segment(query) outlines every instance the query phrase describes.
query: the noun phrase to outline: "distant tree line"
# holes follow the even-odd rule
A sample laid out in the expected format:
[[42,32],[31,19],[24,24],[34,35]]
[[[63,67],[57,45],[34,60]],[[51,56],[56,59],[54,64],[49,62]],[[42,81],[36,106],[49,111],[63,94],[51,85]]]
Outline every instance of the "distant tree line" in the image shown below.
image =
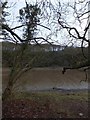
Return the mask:
[[[20,63],[24,68],[24,65],[33,59],[33,61],[31,65],[31,67],[56,67],[60,66],[63,67],[63,66],[67,67],[71,67],[78,66],[82,64],[83,64],[87,65],[88,63],[88,62],[84,57],[82,54],[81,48],[79,47],[68,47],[68,46],[65,48],[61,50],[57,51],[48,51],[50,50],[46,51],[43,46],[43,49],[39,49],[41,48],[41,46],[36,46],[38,49],[37,51],[32,51],[33,48],[29,46],[24,52],[25,52],[22,59],[22,63]],[[5,43],[4,41],[3,46],[3,57],[2,55],[3,66],[12,67],[13,65],[13,60],[18,52],[19,52],[20,48],[19,50],[20,46],[18,44],[15,49],[15,45],[12,43],[7,43],[7,42]],[[86,48],[88,47],[84,48],[85,55],[88,56],[88,48]],[[50,47],[52,46],[50,45],[49,45]],[[35,48],[35,46],[33,47]],[[28,65],[27,66],[28,68]]]

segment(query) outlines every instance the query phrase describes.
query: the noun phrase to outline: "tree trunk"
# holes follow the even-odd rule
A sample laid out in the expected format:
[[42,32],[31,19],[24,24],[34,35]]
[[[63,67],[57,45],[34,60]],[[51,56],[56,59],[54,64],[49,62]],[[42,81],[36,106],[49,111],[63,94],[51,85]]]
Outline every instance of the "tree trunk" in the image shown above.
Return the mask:
[[[90,64],[90,41],[89,43],[88,47],[89,45],[88,50],[88,64]],[[88,83],[90,83],[90,68],[88,71]]]
[[2,101],[8,100],[10,97],[12,93],[13,84],[12,84],[9,82],[2,95]]

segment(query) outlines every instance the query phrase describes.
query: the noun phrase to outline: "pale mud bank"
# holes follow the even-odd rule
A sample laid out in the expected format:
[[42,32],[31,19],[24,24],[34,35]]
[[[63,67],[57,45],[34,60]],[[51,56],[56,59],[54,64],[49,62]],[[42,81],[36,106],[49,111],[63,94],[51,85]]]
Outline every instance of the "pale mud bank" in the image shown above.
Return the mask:
[[[67,70],[65,74],[62,74],[62,68],[60,67],[61,68],[57,67],[59,68],[34,68],[30,70],[25,73],[19,78],[17,82],[14,86],[15,89],[23,91],[38,90],[46,90],[55,88],[66,89],[88,89],[89,83],[84,81],[85,79],[85,72],[84,74],[83,70]],[[7,69],[3,69],[3,86],[7,83],[8,79],[9,71],[8,67]]]

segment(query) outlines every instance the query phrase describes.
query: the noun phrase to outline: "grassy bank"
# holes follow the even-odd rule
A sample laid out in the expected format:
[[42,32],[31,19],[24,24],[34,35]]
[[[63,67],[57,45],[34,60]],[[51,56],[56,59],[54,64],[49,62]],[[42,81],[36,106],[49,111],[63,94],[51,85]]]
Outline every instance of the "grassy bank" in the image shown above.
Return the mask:
[[[6,117],[15,117],[13,118],[20,117],[20,119],[23,115],[24,118],[86,118],[88,115],[88,93],[86,92],[74,92],[70,93],[58,92],[34,92],[28,93],[22,92],[24,93],[17,93],[13,94],[12,98],[8,100],[9,101],[3,103],[3,116]],[[9,111],[5,113],[5,111],[6,105]],[[22,115],[21,112],[20,111],[22,111]]]
[[12,99],[31,99],[38,100],[39,97],[40,99],[44,98],[42,99],[47,98],[51,100],[53,99],[54,101],[59,100],[63,100],[64,98],[64,100],[68,98],[69,99],[76,100],[80,100],[87,101],[88,99],[88,92],[86,91],[82,91],[78,92],[80,91],[76,92],[65,92],[53,91],[55,92],[51,91],[49,92],[45,91],[47,92],[19,92],[13,93]]

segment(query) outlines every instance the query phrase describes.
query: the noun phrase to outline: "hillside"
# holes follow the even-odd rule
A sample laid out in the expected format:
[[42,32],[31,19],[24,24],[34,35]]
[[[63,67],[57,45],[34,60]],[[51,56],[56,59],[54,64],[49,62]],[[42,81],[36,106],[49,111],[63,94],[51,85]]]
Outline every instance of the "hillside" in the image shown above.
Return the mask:
[[[69,46],[65,47],[66,46],[52,45],[54,46],[47,44],[43,44],[39,46],[37,45],[28,45],[27,48],[24,53],[22,63],[23,61],[23,65],[27,64],[31,59],[35,58],[35,60],[33,62],[32,67],[43,67],[60,66],[77,66],[81,64],[88,64],[88,62],[84,57],[83,55],[80,47],[67,47]],[[19,53],[21,49],[21,44],[14,45],[16,44],[8,42],[3,42],[2,45],[2,55],[3,65],[5,66],[9,66],[11,67],[13,63],[12,63],[14,58],[17,53],[19,54]],[[88,56],[88,48],[84,48],[84,52],[85,56]]]

